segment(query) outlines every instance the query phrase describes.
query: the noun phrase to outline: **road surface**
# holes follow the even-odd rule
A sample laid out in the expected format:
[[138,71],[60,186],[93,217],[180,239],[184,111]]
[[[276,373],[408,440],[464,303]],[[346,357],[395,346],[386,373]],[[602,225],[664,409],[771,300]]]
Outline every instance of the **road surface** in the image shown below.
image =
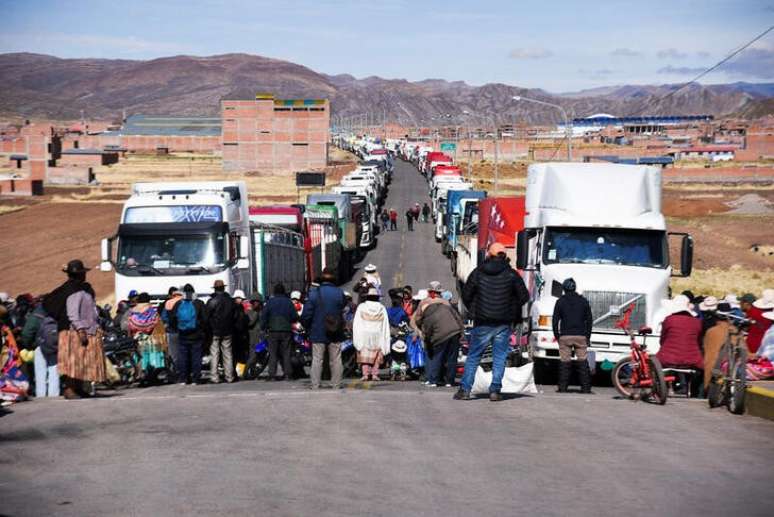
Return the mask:
[[[169,386],[121,391],[95,400],[47,400],[18,404],[0,420],[0,515],[126,516],[213,515],[332,516],[396,515],[457,516],[518,515],[769,516],[774,503],[770,480],[774,461],[774,422],[709,409],[704,401],[675,398],[663,406],[619,400],[610,388],[598,387],[595,395],[555,394],[550,386],[542,393],[492,403],[485,399],[453,402],[451,389],[425,387],[413,382],[348,383],[345,389],[310,391],[307,382],[271,383],[256,381],[231,385]],[[419,231],[387,233],[367,260],[380,266],[385,285],[410,283],[418,288],[434,278],[450,285],[449,266],[432,239],[430,225],[419,225]],[[399,162],[388,204],[402,211],[427,191],[413,168]]]

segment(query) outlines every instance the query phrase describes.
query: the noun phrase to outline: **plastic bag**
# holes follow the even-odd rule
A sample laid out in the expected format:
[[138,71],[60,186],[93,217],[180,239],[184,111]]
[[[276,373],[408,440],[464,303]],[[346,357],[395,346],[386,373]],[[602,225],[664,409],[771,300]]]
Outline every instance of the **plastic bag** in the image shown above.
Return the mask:
[[[520,367],[513,367],[505,368],[502,383],[501,393],[517,394],[518,393],[538,393],[534,380],[533,363],[528,363]],[[492,381],[492,371],[486,372],[479,366],[476,373],[471,391],[472,394],[484,394],[489,393],[489,388]]]
[[425,355],[422,341],[416,335],[409,341],[407,353],[409,364],[412,369],[419,368],[423,368],[425,365]]

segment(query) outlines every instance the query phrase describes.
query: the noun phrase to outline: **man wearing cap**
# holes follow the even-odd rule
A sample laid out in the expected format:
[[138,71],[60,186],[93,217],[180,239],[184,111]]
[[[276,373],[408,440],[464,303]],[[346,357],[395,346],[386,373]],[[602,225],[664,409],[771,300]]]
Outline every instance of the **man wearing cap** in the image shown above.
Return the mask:
[[457,401],[470,399],[470,392],[482,353],[491,343],[493,351],[492,382],[489,389],[491,401],[498,401],[502,398],[500,393],[509,343],[513,325],[522,322],[522,306],[529,300],[529,294],[523,281],[507,260],[505,247],[496,241],[489,246],[486,258],[482,264],[474,269],[469,276],[462,293],[462,299],[473,318],[475,326],[471,334],[471,343],[460,388],[454,397]]
[[63,393],[66,399],[79,398],[86,395],[82,388],[84,381],[102,382],[106,380],[105,360],[102,342],[102,333],[97,322],[97,310],[94,291],[86,281],[86,273],[90,270],[78,259],[70,261],[63,270],[67,275],[67,281],[46,296],[44,300],[44,308],[51,317],[56,320],[59,334],[58,349],[58,371],[63,377],[64,388]]
[[557,301],[554,308],[552,319],[553,334],[558,343],[560,357],[559,374],[557,392],[567,392],[572,366],[572,354],[574,349],[577,360],[576,364],[579,369],[579,375],[581,386],[581,393],[591,394],[591,374],[587,358],[587,350],[592,330],[593,318],[589,302],[582,296],[577,293],[576,282],[571,278],[566,278],[562,284],[563,294]]
[[276,377],[277,363],[280,356],[282,357],[282,365],[284,380],[292,380],[291,355],[292,331],[293,326],[299,319],[298,313],[293,303],[287,294],[285,287],[281,282],[274,286],[273,295],[267,302],[261,314],[261,328],[268,333],[268,346],[269,352],[268,375],[267,381],[274,381]]
[[456,374],[457,358],[460,337],[464,331],[464,324],[458,312],[440,295],[443,291],[441,283],[437,281],[431,281],[428,287],[428,297],[420,303],[411,320],[412,327],[420,332],[429,360],[425,384],[429,386],[436,386],[440,384],[441,374],[443,368],[446,385],[452,386]]
[[219,383],[218,367],[222,352],[224,375],[227,382],[231,383],[236,380],[234,368],[232,343],[236,320],[237,316],[233,299],[225,290],[225,283],[221,280],[216,280],[213,286],[214,292],[206,304],[207,321],[212,340],[210,346],[210,382]]
[[341,357],[341,344],[344,327],[343,314],[345,303],[344,292],[333,283],[336,277],[332,270],[326,267],[323,271],[321,285],[317,288],[310,291],[301,316],[302,324],[307,330],[313,345],[313,356],[310,376],[312,389],[319,389],[321,380],[323,359],[327,348],[329,355],[331,374],[331,382],[334,389],[339,388],[342,382],[343,368]]

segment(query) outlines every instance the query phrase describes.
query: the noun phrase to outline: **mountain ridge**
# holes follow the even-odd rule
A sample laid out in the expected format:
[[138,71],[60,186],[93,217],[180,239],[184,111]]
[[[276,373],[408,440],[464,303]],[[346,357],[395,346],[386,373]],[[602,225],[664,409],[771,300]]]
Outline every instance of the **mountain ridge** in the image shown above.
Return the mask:
[[622,116],[631,115],[695,114],[757,116],[769,114],[770,98],[774,97],[774,83],[735,83],[711,85],[691,84],[674,94],[679,85],[613,85],[560,94],[500,83],[472,86],[465,82],[431,78],[420,81],[374,77],[357,78],[350,74],[323,74],[305,66],[278,59],[244,53],[233,53],[209,56],[176,55],[147,60],[64,58],[42,54],[21,52],[0,54],[0,79],[4,92],[0,99],[0,114],[28,117],[78,118],[81,110],[91,118],[116,118],[124,109],[129,113],[193,115],[218,115],[220,99],[239,97],[252,98],[258,92],[271,92],[279,97],[330,98],[333,116],[350,116],[369,112],[376,121],[387,120],[410,124],[446,123],[451,124],[553,123],[561,120],[558,111],[511,99],[517,95],[559,104],[572,116],[585,116],[601,112]]

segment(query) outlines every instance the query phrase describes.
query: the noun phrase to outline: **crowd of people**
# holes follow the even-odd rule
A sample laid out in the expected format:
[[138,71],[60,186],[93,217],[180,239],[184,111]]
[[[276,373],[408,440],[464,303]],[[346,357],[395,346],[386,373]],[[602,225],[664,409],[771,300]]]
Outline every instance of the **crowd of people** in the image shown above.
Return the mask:
[[[354,296],[335,285],[335,273],[327,268],[304,296],[299,290],[289,293],[281,282],[266,301],[260,296],[247,297],[239,288],[230,295],[224,282],[216,280],[205,304],[190,284],[169,288],[166,300],[152,304],[149,294],[133,292],[118,304],[115,316],[98,307],[82,260],[72,260],[63,270],[67,280],[42,298],[25,295],[14,298],[0,292],[0,320],[3,330],[1,391],[5,400],[21,400],[33,379],[35,397],[61,396],[70,399],[92,396],[86,386],[103,383],[112,375],[102,342],[106,327],[125,333],[136,343],[143,371],[171,371],[179,384],[230,383],[246,377],[257,359],[256,344],[265,343],[268,351],[267,381],[294,379],[292,360],[294,335],[304,334],[311,343],[310,388],[321,388],[324,357],[328,356],[332,388],[342,387],[342,344],[351,340],[363,381],[377,381],[386,367],[394,379],[396,370],[406,367],[394,358],[405,351],[405,343],[395,339],[402,332],[409,332],[423,344],[425,386],[456,386],[458,354],[466,327],[451,294],[437,280],[415,293],[412,286],[394,287],[385,293],[377,266],[369,263],[353,290]],[[745,340],[751,356],[749,372],[762,378],[774,376],[774,289],[765,289],[760,296],[699,297],[686,290],[663,305],[658,357],[665,368],[689,368],[694,372],[691,392],[700,395],[709,383],[710,371],[734,321],[728,315],[752,320]],[[454,398],[468,401],[483,351],[492,348],[492,380],[489,389],[491,401],[499,400],[513,326],[518,325],[529,296],[522,278],[512,267],[501,243],[491,244],[485,260],[472,272],[460,295],[472,321],[464,370]],[[573,367],[577,368],[582,393],[591,393],[591,373],[586,356],[593,323],[592,309],[571,277],[562,282],[563,293],[555,305],[552,321],[560,359],[557,391],[566,393]],[[202,375],[202,356],[209,356],[209,375]]]
[[[429,205],[425,203],[421,206],[417,201],[414,205],[408,208],[405,213],[406,225],[408,231],[414,231],[414,224],[421,220],[424,224],[429,222],[431,210]],[[398,230],[398,211],[394,208],[390,208],[389,210],[385,209],[380,213],[381,231],[394,231]]]

